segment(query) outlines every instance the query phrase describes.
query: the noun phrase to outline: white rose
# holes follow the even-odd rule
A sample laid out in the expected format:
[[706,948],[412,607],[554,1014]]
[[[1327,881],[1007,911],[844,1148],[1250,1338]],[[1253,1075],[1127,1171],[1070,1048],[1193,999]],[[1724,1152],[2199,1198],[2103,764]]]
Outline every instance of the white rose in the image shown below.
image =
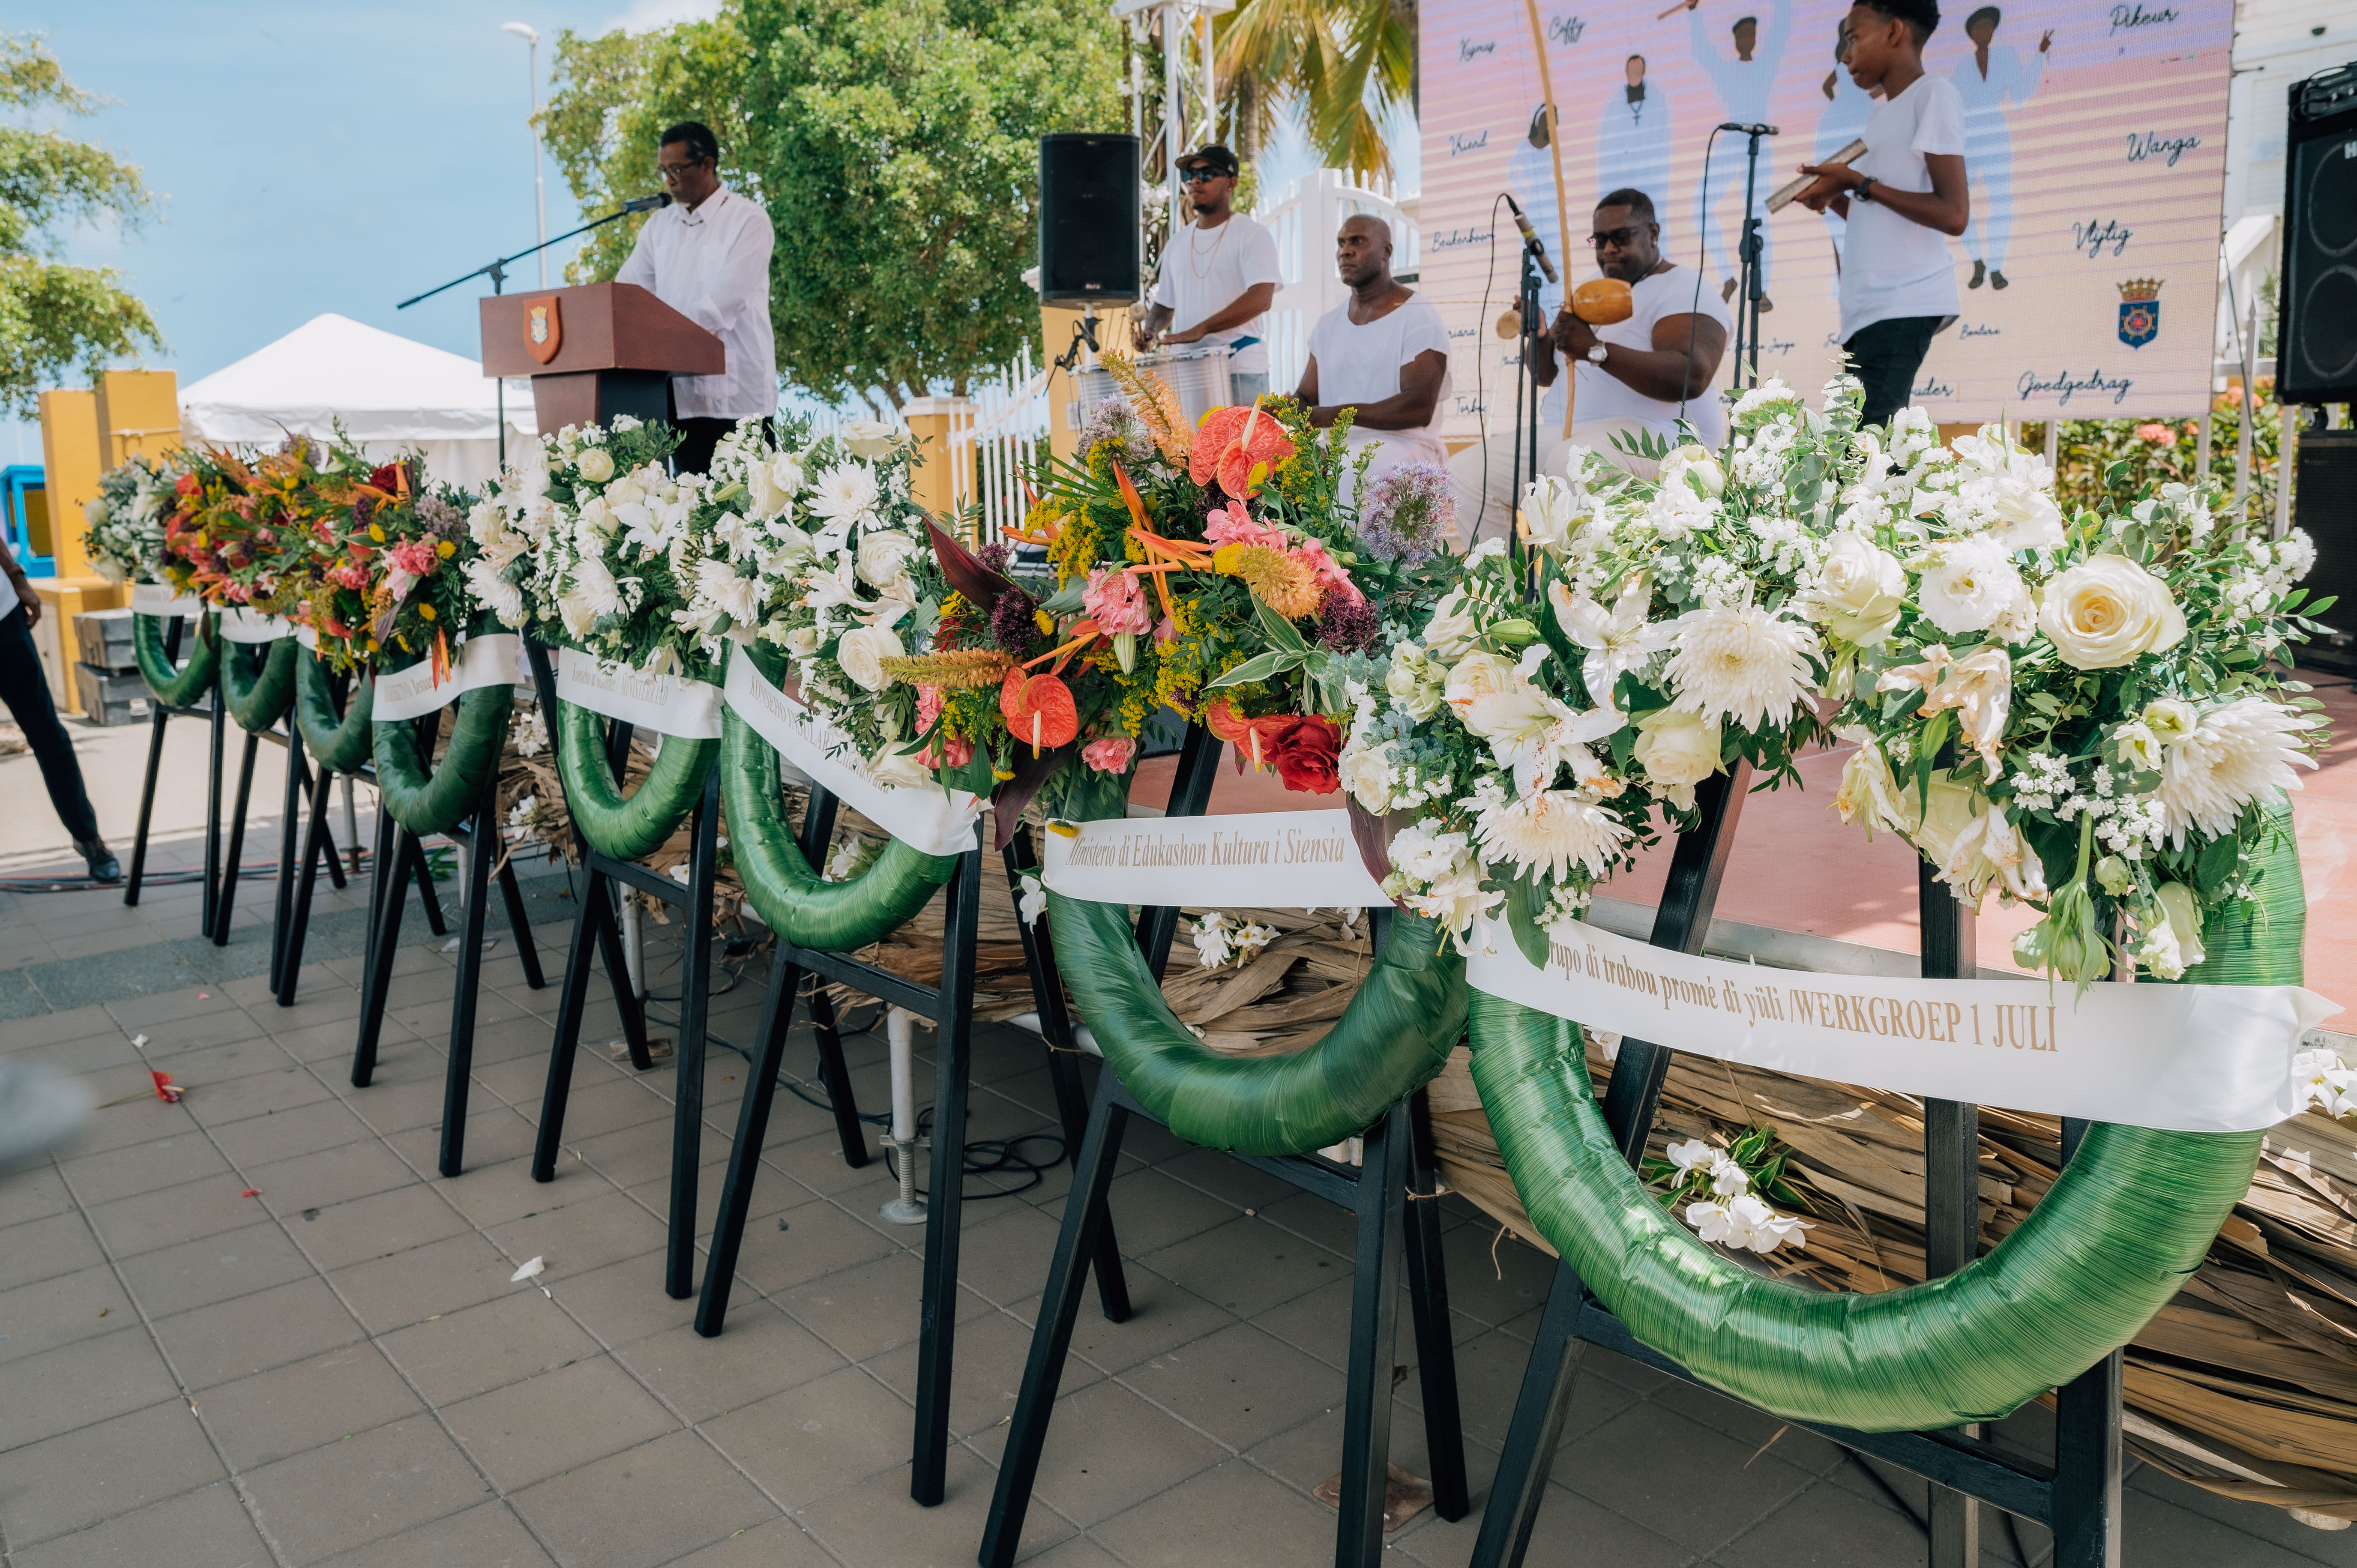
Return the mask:
[[1665,488],[1682,478],[1691,479],[1693,489],[1704,497],[1717,498],[1725,489],[1725,475],[1715,456],[1704,447],[1685,445],[1675,449],[1663,460],[1660,480]]
[[575,465],[581,478],[592,483],[601,484],[613,478],[616,467],[615,461],[610,452],[600,446],[592,446],[582,452]]
[[757,521],[765,521],[787,514],[802,484],[801,466],[789,455],[780,454],[767,461],[755,461],[748,464],[748,479],[750,517]]
[[2065,663],[2081,670],[2115,669],[2143,655],[2169,649],[2187,635],[2187,621],[2163,582],[2141,565],[2120,555],[2098,555],[2061,574],[2049,585],[2037,621]]
[[1904,570],[1897,559],[1855,531],[1836,533],[1830,542],[1819,582],[1808,603],[1808,614],[1843,640],[1864,646],[1878,645],[1898,622],[1907,586]]
[[1479,634],[1479,628],[1462,594],[1453,589],[1436,605],[1433,616],[1422,633],[1422,639],[1430,654],[1445,660],[1452,658],[1469,649]]
[[789,653],[799,660],[807,660],[816,656],[821,643],[821,636],[814,626],[801,626],[786,630],[782,641]]
[[1389,810],[1390,799],[1387,784],[1391,746],[1388,743],[1362,749],[1354,745],[1345,748],[1340,759],[1340,781],[1354,799],[1370,812],[1380,816]]
[[871,419],[857,419],[846,423],[841,433],[842,442],[856,456],[866,459],[887,456],[895,446],[898,433],[893,425]]
[[1475,652],[1467,655],[1450,669],[1444,692],[1445,699],[1475,735],[1484,733],[1474,728],[1470,714],[1481,699],[1501,695],[1521,683],[1513,661],[1495,653]]
[[856,548],[856,576],[879,591],[890,589],[907,575],[907,563],[919,550],[918,544],[907,535],[890,532],[874,531],[863,532]]
[[1720,767],[1722,736],[1719,723],[1685,711],[1666,708],[1640,720],[1633,755],[1654,784],[1681,810],[1692,807],[1694,786],[1714,775]]
[[888,626],[860,627],[845,633],[838,642],[836,660],[849,679],[869,692],[880,691],[890,682],[880,667],[884,659],[900,657],[904,651],[897,636]]
[[1986,537],[1973,537],[1945,544],[1921,575],[1917,600],[1923,614],[1945,633],[1957,637],[1990,628],[2025,602],[2029,592],[2019,574],[2000,545]]

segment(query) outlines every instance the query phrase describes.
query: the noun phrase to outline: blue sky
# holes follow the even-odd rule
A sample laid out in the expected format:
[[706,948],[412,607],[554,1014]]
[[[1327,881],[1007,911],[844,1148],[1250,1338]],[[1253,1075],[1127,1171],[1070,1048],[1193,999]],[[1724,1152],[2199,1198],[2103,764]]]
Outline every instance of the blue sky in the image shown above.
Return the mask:
[[[526,45],[500,27],[516,20],[538,29],[544,83],[559,30],[640,29],[716,10],[716,0],[412,0],[401,4],[110,0],[33,0],[4,24],[13,31],[42,31],[76,84],[113,102],[70,128],[138,164],[157,200],[156,215],[135,232],[85,229],[68,237],[70,260],[118,268],[155,314],[168,347],[147,363],[178,371],[183,386],[242,357],[326,311],[471,356],[479,351],[476,300],[489,285],[474,282],[404,312],[394,303],[534,241]],[[1281,137],[1262,172],[1280,185],[1312,164],[1297,137]],[[39,462],[38,426],[0,427],[0,460]],[[548,170],[548,230],[559,233],[581,220],[568,188]],[[569,244],[551,251],[550,277],[559,279]],[[513,287],[537,285],[529,262],[511,275]]]

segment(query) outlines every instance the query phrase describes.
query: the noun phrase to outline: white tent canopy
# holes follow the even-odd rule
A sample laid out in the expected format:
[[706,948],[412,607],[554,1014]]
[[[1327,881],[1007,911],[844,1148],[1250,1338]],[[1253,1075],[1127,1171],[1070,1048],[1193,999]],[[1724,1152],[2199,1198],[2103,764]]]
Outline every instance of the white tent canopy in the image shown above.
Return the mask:
[[[423,453],[431,478],[469,487],[494,476],[498,464],[497,382],[483,376],[479,361],[404,338],[334,314],[324,314],[267,346],[184,388],[179,398],[185,436],[191,440],[242,444],[274,444],[291,434],[328,439],[338,425],[380,460],[412,449]],[[537,438],[528,381],[509,381],[505,412],[511,445]]]

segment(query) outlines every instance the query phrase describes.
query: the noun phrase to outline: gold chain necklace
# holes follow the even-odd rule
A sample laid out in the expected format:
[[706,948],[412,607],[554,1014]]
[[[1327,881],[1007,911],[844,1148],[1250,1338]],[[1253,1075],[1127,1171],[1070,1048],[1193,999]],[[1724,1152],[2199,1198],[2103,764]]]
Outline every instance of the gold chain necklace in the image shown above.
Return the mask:
[[1230,220],[1219,225],[1218,236],[1208,252],[1200,248],[1195,235],[1200,230],[1200,225],[1189,225],[1189,246],[1190,267],[1194,276],[1200,280],[1207,277],[1211,266],[1215,263],[1217,255],[1228,231],[1233,220],[1232,215]]

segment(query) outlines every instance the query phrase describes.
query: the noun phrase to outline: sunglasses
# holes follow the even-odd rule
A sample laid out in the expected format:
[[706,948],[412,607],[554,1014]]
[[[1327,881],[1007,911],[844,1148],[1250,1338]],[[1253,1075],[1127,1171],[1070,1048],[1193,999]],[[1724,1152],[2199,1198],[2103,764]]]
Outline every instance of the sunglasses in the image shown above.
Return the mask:
[[1183,184],[1192,184],[1202,183],[1220,178],[1232,177],[1226,170],[1197,166],[1181,169],[1178,175],[1179,181]]
[[1639,231],[1640,226],[1631,225],[1609,231],[1592,233],[1588,242],[1593,249],[1603,250],[1608,248],[1626,250]]

